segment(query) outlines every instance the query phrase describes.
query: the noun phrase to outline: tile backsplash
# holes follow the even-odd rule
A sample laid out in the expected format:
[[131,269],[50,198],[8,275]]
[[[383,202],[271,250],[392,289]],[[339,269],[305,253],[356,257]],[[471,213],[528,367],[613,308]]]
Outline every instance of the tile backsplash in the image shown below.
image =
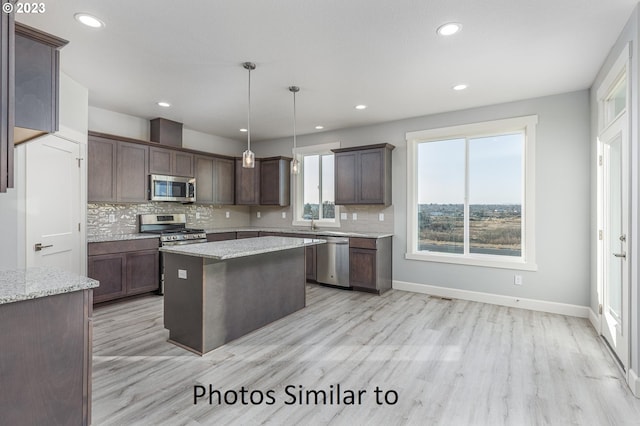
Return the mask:
[[100,236],[134,234],[138,232],[138,214],[160,214],[183,213],[187,215],[187,227],[208,229],[234,227],[244,227],[250,225],[250,208],[246,206],[213,206],[159,202],[148,202],[150,203],[134,204],[92,203],[88,204],[87,219],[87,236]]

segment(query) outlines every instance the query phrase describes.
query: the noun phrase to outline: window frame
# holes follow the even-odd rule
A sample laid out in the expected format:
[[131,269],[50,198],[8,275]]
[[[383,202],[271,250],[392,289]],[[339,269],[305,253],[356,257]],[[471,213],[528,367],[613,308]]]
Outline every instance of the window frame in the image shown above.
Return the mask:
[[[405,259],[476,266],[534,271],[537,270],[535,246],[535,135],[538,118],[537,114],[519,117],[410,132],[406,132],[407,150],[407,249],[405,255]],[[418,145],[424,143],[459,138],[467,139],[511,133],[524,132],[523,168],[523,177],[522,240],[522,256],[517,257],[471,253],[460,254],[418,251],[418,173]]]
[[[302,218],[304,207],[303,203],[304,197],[303,191],[304,165],[303,157],[311,155],[321,155],[334,154],[331,150],[340,148],[340,142],[329,143],[296,148],[293,152],[294,158],[298,160],[300,165],[300,172],[296,175],[292,176],[293,195],[292,206],[293,204],[292,221],[292,226],[310,226],[311,220]],[[314,220],[315,225],[323,227],[340,227],[340,217],[339,206],[334,204],[335,208],[335,219],[330,219]]]

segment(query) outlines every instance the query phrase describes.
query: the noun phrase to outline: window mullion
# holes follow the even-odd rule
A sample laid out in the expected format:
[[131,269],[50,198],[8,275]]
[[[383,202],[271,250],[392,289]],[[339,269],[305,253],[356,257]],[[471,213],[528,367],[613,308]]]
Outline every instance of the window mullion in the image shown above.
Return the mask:
[[470,252],[470,246],[469,242],[470,232],[470,225],[469,216],[470,216],[469,199],[469,139],[465,137],[465,179],[464,210],[464,234],[463,238],[464,244],[464,255],[468,255]]

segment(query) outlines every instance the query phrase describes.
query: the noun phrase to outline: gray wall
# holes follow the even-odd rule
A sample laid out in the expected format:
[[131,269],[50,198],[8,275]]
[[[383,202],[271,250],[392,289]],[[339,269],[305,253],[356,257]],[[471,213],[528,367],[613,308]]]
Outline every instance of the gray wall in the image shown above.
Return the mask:
[[[590,127],[589,92],[584,90],[576,92],[509,103],[402,120],[376,125],[306,135],[298,137],[298,146],[305,146],[339,141],[343,147],[382,143],[390,143],[396,146],[393,155],[394,252],[393,257],[394,280],[466,290],[585,306],[589,305],[590,169]],[[406,174],[407,155],[405,136],[406,132],[534,114],[538,115],[536,150],[536,227],[538,271],[530,272],[419,261],[405,259],[407,223]],[[292,144],[291,138],[255,143],[257,156],[290,155]],[[513,278],[515,273],[523,275],[524,285],[514,287]]]

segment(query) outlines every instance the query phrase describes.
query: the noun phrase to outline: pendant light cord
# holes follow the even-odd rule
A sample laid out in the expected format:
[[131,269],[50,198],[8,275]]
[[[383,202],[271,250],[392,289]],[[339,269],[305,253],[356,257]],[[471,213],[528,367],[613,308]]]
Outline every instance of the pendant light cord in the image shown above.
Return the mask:
[[247,140],[248,144],[248,150],[250,151],[251,129],[251,69],[249,66],[248,71],[249,71],[248,86],[248,126],[247,130],[248,138]]
[[[296,141],[296,91],[293,91],[293,100],[294,114],[293,133],[294,141],[293,139],[294,150],[295,150],[297,146]],[[295,156],[295,151],[294,154]]]

